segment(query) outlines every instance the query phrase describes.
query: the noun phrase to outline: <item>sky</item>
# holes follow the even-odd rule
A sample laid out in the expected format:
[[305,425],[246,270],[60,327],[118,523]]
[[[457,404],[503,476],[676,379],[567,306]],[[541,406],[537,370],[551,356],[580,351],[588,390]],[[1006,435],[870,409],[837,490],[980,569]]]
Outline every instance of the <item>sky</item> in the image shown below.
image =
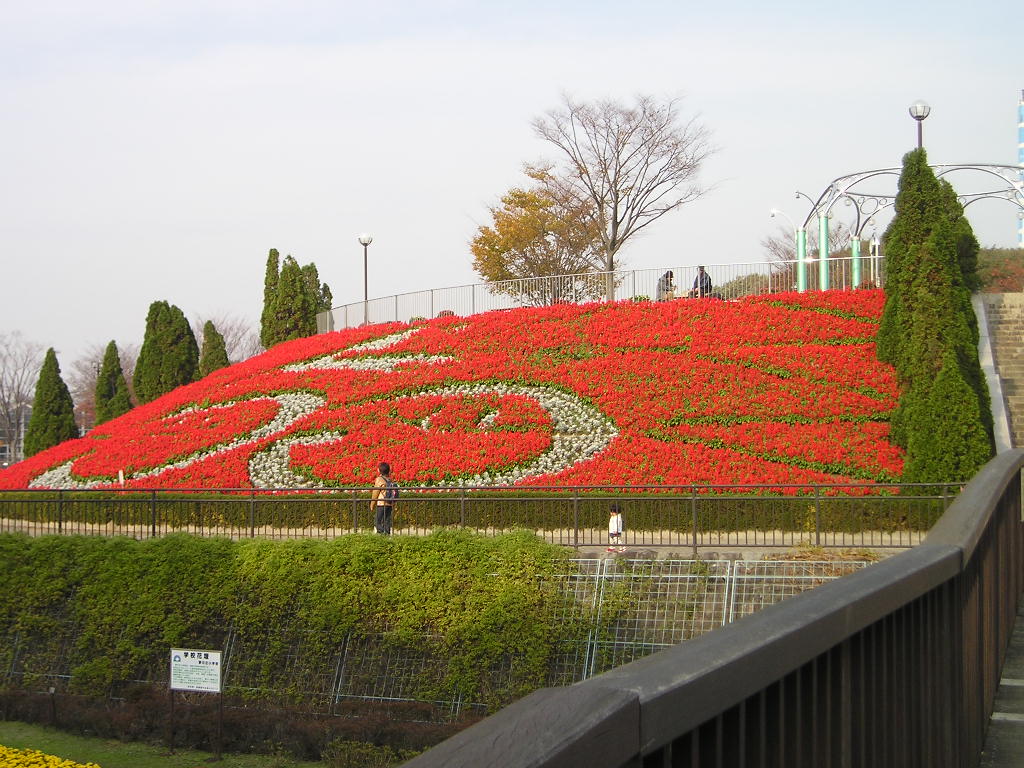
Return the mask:
[[[1020,43],[1024,6],[1016,0],[802,3],[571,0],[548,2],[253,0],[0,0],[0,332],[20,331],[29,339],[56,350],[63,370],[93,346],[140,344],[149,303],[166,299],[193,318],[229,315],[258,323],[268,249],[316,264],[339,304],[363,299],[363,254],[357,235],[371,232],[368,276],[370,297],[478,282],[468,244],[504,191],[527,183],[521,165],[558,156],[532,132],[531,121],[571,98],[631,101],[637,93],[681,100],[681,113],[705,124],[717,149],[700,173],[710,192],[648,228],[620,252],[625,268],[762,261],[761,239],[780,230],[773,207],[800,221],[810,208],[794,191],[816,197],[838,176],[897,165],[916,144],[916,127],[906,108],[920,98],[933,107],[922,129],[931,163],[1017,163],[1017,104],[1024,82]],[[1016,243],[1016,209],[1006,202],[982,201],[967,209],[981,244],[1011,247]]]

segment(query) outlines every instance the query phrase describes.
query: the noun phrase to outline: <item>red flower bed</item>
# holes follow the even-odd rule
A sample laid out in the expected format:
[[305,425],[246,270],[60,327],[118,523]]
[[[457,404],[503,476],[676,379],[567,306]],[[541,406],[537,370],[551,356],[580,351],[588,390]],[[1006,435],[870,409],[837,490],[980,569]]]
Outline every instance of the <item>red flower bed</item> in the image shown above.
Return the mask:
[[884,298],[880,291],[833,292],[752,297],[738,302],[690,301],[570,305],[444,318],[412,326],[396,323],[347,330],[289,342],[169,394],[91,432],[0,472],[0,488],[51,487],[104,487],[123,473],[130,486],[210,488],[366,486],[381,459],[392,463],[397,478],[405,484],[501,484],[542,485],[789,483],[896,480],[902,469],[901,453],[888,442],[887,416],[897,401],[893,371],[874,358],[874,337]]

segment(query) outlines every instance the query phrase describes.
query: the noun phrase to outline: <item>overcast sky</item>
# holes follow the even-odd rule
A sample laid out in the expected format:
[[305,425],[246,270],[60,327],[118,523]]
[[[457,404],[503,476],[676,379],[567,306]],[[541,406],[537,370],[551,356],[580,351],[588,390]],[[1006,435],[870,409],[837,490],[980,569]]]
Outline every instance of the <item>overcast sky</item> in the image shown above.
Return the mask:
[[[800,3],[587,0],[501,3],[476,1],[266,2],[259,0],[3,0],[0,4],[0,246],[3,256],[0,331],[20,330],[33,341],[56,348],[64,370],[91,344],[141,343],[148,304],[160,298],[179,305],[189,317],[229,314],[258,320],[267,249],[316,263],[339,303],[362,299],[361,231],[370,231],[370,296],[476,282],[467,244],[503,191],[523,183],[522,162],[556,157],[531,131],[530,120],[559,105],[561,97],[629,99],[638,92],[681,98],[684,115],[699,114],[719,148],[701,176],[715,191],[663,219],[621,253],[626,267],[761,260],[760,240],[779,226],[767,213],[774,206],[801,220],[809,208],[793,191],[816,197],[836,176],[896,165],[917,140],[907,106],[920,97],[933,106],[923,131],[931,163],[1017,163],[1017,103],[1024,80],[1019,38],[1024,12],[1020,0]],[[984,201],[968,210],[982,245],[1015,245],[1017,211],[1007,203]]]

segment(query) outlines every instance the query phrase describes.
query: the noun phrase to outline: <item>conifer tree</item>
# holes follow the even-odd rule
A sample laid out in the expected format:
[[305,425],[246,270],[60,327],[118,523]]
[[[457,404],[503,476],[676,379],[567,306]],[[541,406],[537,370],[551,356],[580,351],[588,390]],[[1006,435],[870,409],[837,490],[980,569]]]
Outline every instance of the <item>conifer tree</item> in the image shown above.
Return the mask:
[[984,428],[978,398],[963,376],[954,350],[948,349],[935,379],[927,388],[927,393],[909,415],[907,457],[903,478],[907,483],[934,483],[964,481],[972,477],[991,456],[991,441]]
[[164,388],[162,394],[180,386],[196,381],[199,374],[199,348],[191,326],[181,309],[174,305],[169,305],[169,321],[164,333],[162,345],[165,351],[161,367],[161,375]]
[[216,370],[226,367],[230,364],[227,354],[223,336],[216,328],[212,321],[206,321],[203,330],[203,341],[199,367],[200,376],[204,377]]
[[135,392],[140,403],[147,403],[179,386],[195,381],[198,373],[199,352],[195,337],[187,320],[179,308],[164,301],[158,301],[151,304],[146,323],[146,332],[133,377]]
[[952,186],[949,182],[942,180],[941,185],[947,216],[954,225],[953,234],[956,242],[957,260],[960,270],[964,287],[971,292],[977,291],[981,286],[981,280],[978,274],[978,258],[980,247],[969,221],[964,214],[964,208],[960,203]]
[[332,294],[328,284],[320,282],[317,267],[312,263],[300,267],[294,258],[288,254],[279,264],[279,252],[273,248],[268,258],[265,280],[263,312],[261,318],[261,342],[265,349],[287,340],[311,335],[317,332],[317,314],[331,308]]
[[331,310],[332,296],[329,285],[320,282],[316,264],[311,262],[301,268],[304,282],[304,286],[313,308],[311,317],[308,324],[314,334],[317,328],[316,317],[319,313]]
[[133,387],[139,403],[147,403],[162,394],[160,380],[160,361],[162,354],[160,343],[162,329],[166,323],[166,316],[169,311],[169,307],[166,301],[156,301],[151,304],[147,314],[144,340],[137,359],[133,375]]
[[24,455],[29,457],[69,439],[80,436],[74,417],[74,405],[69,391],[60,374],[60,369],[54,349],[47,350],[36,387],[31,416],[24,439]]
[[116,343],[112,339],[107,346],[97,380],[95,393],[96,415],[95,423],[99,425],[131,410],[132,406],[126,380],[125,380]]
[[943,214],[939,183],[928,164],[925,150],[919,149],[905,155],[895,203],[895,215],[883,237],[886,260],[886,301],[876,340],[877,355],[880,359],[893,365],[900,371],[904,363],[910,308],[906,305],[913,300],[908,295],[910,283],[917,272],[918,249],[927,239]]
[[316,332],[315,319],[315,304],[307,289],[306,280],[301,268],[290,255],[283,260],[273,307],[273,324],[276,343],[311,335]]
[[260,340],[264,348],[268,349],[277,343],[273,315],[273,305],[275,300],[279,278],[279,250],[271,248],[269,252],[266,265],[264,285],[263,308],[261,316],[261,323]]
[[[988,393],[977,355],[978,335],[964,269],[970,270],[970,229],[951,186],[938,180],[928,165],[923,149],[906,154],[896,202],[896,215],[885,235],[887,263],[886,302],[877,340],[878,357],[895,366],[901,389],[899,405],[891,418],[891,439],[908,450],[904,478],[913,482],[954,481],[969,478],[991,455],[992,421]],[[979,433],[985,437],[982,451],[976,438]]]

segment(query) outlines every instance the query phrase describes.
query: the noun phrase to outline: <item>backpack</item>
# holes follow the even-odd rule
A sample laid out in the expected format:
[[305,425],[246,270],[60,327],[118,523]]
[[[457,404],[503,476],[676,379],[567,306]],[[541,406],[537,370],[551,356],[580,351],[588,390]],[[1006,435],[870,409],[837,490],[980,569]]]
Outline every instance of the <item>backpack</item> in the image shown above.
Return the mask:
[[397,483],[390,478],[385,478],[385,485],[382,497],[386,505],[393,505],[398,498],[399,494],[399,488]]

